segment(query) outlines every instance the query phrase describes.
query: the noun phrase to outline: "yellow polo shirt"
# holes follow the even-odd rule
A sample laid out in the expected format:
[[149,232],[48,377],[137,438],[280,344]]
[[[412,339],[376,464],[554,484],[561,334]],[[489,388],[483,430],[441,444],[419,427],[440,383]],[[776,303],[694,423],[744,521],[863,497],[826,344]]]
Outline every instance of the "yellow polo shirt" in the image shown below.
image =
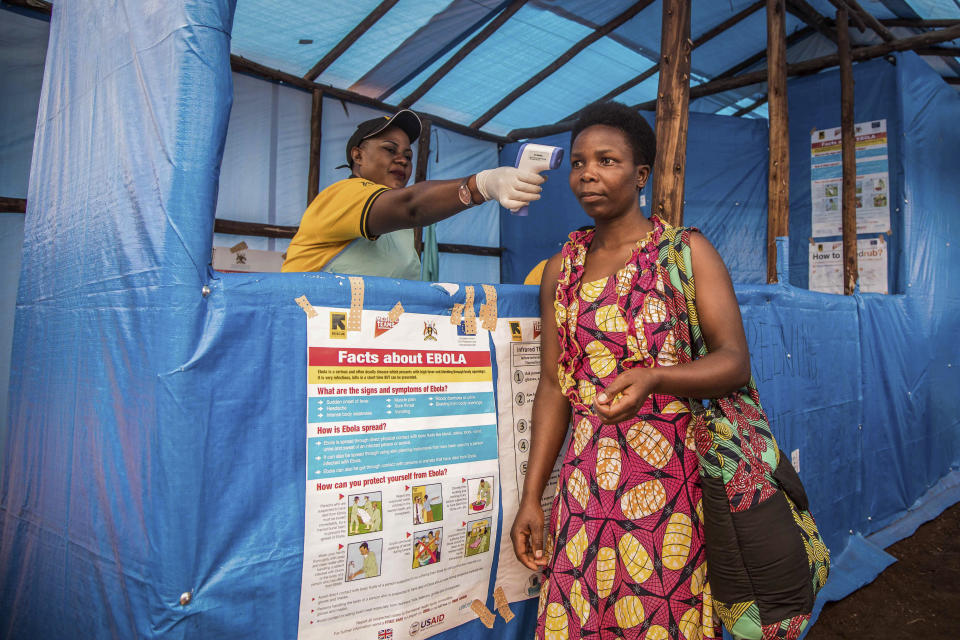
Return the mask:
[[371,236],[367,227],[367,216],[374,201],[389,188],[362,178],[352,177],[334,183],[319,193],[304,213],[298,230],[287,250],[287,256],[282,266],[282,272],[333,271],[343,273],[413,279],[420,279],[420,262],[414,246],[412,229],[406,229],[378,236]]

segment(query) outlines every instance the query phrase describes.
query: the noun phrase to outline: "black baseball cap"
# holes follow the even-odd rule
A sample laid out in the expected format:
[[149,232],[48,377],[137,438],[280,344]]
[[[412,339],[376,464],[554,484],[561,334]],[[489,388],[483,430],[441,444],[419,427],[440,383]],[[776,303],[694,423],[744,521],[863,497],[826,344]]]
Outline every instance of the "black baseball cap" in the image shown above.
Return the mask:
[[406,133],[412,145],[421,135],[422,125],[419,117],[415,112],[403,109],[390,116],[384,116],[361,122],[349,139],[346,146],[346,158],[347,164],[338,166],[337,168],[350,167],[352,161],[351,154],[352,148],[360,145],[363,141],[380,133],[391,126],[396,126]]

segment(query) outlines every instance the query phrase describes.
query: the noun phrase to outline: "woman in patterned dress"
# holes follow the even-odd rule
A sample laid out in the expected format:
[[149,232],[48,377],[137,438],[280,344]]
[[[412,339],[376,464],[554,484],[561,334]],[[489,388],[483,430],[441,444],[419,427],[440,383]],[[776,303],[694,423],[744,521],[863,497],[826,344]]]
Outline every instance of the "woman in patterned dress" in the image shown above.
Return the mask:
[[[665,223],[658,218],[645,218],[637,196],[649,178],[655,154],[655,135],[640,114],[614,102],[588,106],[572,131],[570,187],[596,227],[572,233],[562,252],[546,262],[540,296],[543,327],[541,376],[533,409],[532,442],[521,502],[511,533],[516,555],[527,568],[544,570],[536,637],[549,640],[585,638],[631,638],[651,640],[696,640],[719,637],[719,623],[713,612],[703,548],[702,506],[695,451],[686,430],[691,418],[685,398],[721,397],[745,384],[749,377],[749,357],[737,302],[727,270],[713,246],[697,232],[690,235],[700,323],[710,354],[689,364],[677,365],[675,337],[666,298],[670,280],[656,262],[658,245]],[[565,455],[549,525],[545,527],[541,496],[572,419],[574,430]]]

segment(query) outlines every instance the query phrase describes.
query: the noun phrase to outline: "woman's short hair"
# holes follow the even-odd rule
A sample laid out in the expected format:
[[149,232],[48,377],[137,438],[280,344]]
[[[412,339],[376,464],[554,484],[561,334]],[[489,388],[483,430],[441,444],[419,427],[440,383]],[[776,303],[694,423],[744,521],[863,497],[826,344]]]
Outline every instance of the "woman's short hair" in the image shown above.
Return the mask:
[[624,134],[633,152],[633,159],[636,164],[653,166],[656,155],[656,138],[653,130],[647,122],[638,111],[618,102],[609,101],[592,103],[582,110],[571,131],[571,146],[579,134],[586,128],[596,125],[605,125],[621,130]]

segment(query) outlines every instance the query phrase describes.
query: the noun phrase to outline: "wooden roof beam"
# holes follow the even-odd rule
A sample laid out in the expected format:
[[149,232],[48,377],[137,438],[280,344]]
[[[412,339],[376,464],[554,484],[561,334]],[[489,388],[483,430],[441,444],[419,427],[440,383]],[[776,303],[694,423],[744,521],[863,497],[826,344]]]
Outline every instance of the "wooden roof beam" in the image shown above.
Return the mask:
[[786,0],[786,9],[809,26],[817,31],[836,44],[837,42],[837,34],[829,19],[822,15],[805,0]]
[[916,53],[921,56],[937,56],[954,58],[952,57],[960,57],[960,47],[931,47],[927,48],[920,48],[915,50]]
[[401,108],[406,108],[412,105],[424,95],[458,64],[496,31],[522,7],[526,4],[528,0],[516,0],[505,9],[462,47],[445,63],[439,68],[418,87],[407,96],[398,103]]
[[858,30],[862,33],[867,29],[867,25],[860,14],[853,10],[847,0],[828,0],[838,11],[842,11],[846,15],[853,21]]
[[49,16],[52,11],[52,3],[45,0],[4,0],[5,4],[21,8],[32,10]]
[[[886,43],[852,49],[851,54],[852,61],[856,62],[884,56],[892,52],[921,49],[938,43],[960,38],[960,24],[951,28],[928,32]],[[762,69],[731,78],[715,79],[691,88],[690,99],[711,95],[767,81],[767,69]],[[838,53],[787,65],[787,76],[810,75],[839,64]],[[633,106],[638,109],[649,109],[656,105],[656,101],[649,101]]]
[[[759,0],[702,34],[693,41],[692,50],[726,31],[760,9],[765,5],[765,0]],[[660,68],[659,62],[637,76],[613,89],[596,101],[600,102],[609,100],[630,89],[656,74]],[[561,120],[575,119],[583,109],[579,109]]]
[[600,28],[578,42],[532,77],[505,96],[469,126],[477,130],[489,121],[520,96],[556,71],[587,47],[624,24],[653,2],[653,0],[640,0]]
[[[250,74],[298,88],[312,93],[316,89],[322,89],[324,96],[348,101],[393,113],[398,110],[397,106],[382,101],[365,95],[323,84],[308,81],[298,76],[264,66],[239,56],[231,55],[231,66],[233,71]],[[475,130],[463,125],[438,116],[423,112],[418,112],[423,117],[429,118],[435,125],[476,138],[488,141],[500,143],[511,142],[506,137]]]
[[960,24],[960,20],[956,19],[898,19],[880,19],[881,24],[888,27],[902,27],[919,28],[923,29],[928,28],[946,28]]
[[[541,137],[570,130],[576,119],[565,119],[552,124],[531,127],[514,129],[506,135],[512,141]],[[766,47],[743,61],[714,77],[711,81],[730,77],[766,58]],[[814,33],[814,28],[806,27],[790,35],[786,41],[788,46]],[[644,110],[652,110],[651,107]]]
[[306,80],[313,81],[341,55],[398,2],[398,0],[384,0],[358,24],[331,50],[302,77]]
[[896,36],[876,18],[870,13],[861,7],[858,0],[843,0],[850,9],[857,16],[885,42],[889,42],[896,40]]
[[735,117],[741,117],[753,111],[764,104],[768,102],[768,94],[763,95],[750,104],[738,110],[732,114]]

